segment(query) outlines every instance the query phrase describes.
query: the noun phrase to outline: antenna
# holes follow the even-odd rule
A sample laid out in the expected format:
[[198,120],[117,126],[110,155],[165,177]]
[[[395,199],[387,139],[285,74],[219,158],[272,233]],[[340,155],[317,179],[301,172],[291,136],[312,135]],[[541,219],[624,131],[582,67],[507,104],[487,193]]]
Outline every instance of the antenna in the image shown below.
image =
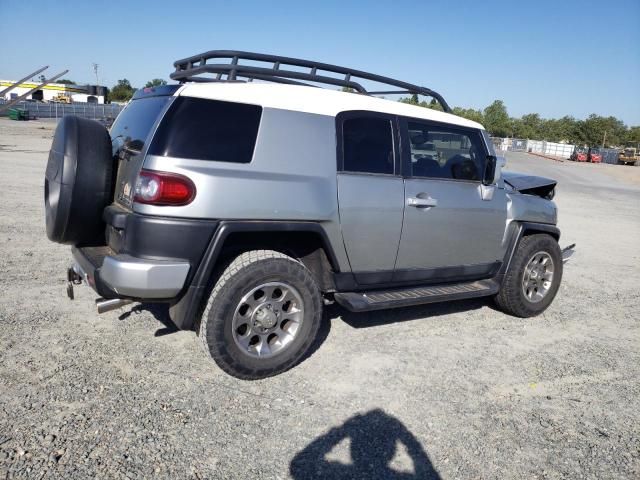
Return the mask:
[[96,78],[96,86],[99,86],[98,72],[99,64],[95,63],[92,63],[92,65]]

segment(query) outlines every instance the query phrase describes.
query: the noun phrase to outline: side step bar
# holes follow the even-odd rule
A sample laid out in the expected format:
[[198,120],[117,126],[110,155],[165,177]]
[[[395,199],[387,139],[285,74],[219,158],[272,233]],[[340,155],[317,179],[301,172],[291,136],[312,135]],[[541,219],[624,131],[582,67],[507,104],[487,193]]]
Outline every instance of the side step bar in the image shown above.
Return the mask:
[[575,252],[576,243],[575,245],[575,243],[568,246],[561,250],[562,258],[563,263],[566,263],[569,259]]
[[341,305],[351,311],[358,312],[409,306],[446,301],[473,298],[493,295],[499,292],[499,284],[492,279],[437,286],[412,287],[403,289],[381,290],[366,292],[343,292],[334,294],[335,300]]

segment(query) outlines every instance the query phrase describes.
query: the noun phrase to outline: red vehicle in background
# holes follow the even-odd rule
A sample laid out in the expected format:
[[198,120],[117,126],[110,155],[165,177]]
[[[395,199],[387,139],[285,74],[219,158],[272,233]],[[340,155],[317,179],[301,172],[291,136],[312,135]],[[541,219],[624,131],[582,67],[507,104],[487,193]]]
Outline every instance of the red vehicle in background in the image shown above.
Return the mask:
[[575,148],[569,159],[573,161],[586,162],[588,154],[587,149],[580,147],[575,147]]
[[594,163],[601,163],[602,161],[602,155],[598,147],[593,147],[589,149],[587,157],[587,161]]

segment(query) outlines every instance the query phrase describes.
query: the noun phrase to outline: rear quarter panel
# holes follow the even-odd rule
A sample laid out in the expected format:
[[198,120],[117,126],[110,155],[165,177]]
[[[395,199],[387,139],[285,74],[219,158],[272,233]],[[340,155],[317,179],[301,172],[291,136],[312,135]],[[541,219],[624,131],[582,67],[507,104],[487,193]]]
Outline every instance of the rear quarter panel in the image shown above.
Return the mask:
[[172,216],[185,218],[251,220],[304,220],[321,222],[332,245],[341,268],[348,265],[339,227],[337,195],[335,118],[328,116],[269,108],[264,107],[252,161],[246,164],[210,161],[158,156],[146,156],[144,168],[187,175],[195,184],[197,192],[194,201],[188,205],[177,207],[134,204],[134,210],[141,214]]

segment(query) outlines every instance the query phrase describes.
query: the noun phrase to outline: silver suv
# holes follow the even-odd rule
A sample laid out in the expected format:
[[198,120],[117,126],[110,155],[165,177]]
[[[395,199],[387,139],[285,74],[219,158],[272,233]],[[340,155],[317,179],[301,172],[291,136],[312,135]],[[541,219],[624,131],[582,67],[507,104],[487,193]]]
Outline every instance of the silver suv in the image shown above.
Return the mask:
[[[108,131],[99,123],[72,116],[64,117],[56,130],[46,171],[45,190],[47,236],[53,241],[72,245],[73,265],[68,272],[68,294],[73,299],[73,285],[86,281],[98,294],[99,313],[133,302],[168,302],[172,319],[180,329],[194,329],[217,364],[229,374],[246,379],[263,378],[289,369],[307,353],[320,326],[323,303],[334,301],[352,311],[373,310],[491,295],[503,311],[522,317],[536,316],[547,308],[558,291],[563,267],[552,179],[502,174],[490,139],[480,124],[453,115],[441,95],[424,87],[352,69],[291,58],[234,51],[212,51],[176,62],[172,78],[181,84],[139,90]],[[375,97],[393,93],[421,94],[437,99],[443,112]],[[386,85],[384,91],[368,91],[362,83]]]

